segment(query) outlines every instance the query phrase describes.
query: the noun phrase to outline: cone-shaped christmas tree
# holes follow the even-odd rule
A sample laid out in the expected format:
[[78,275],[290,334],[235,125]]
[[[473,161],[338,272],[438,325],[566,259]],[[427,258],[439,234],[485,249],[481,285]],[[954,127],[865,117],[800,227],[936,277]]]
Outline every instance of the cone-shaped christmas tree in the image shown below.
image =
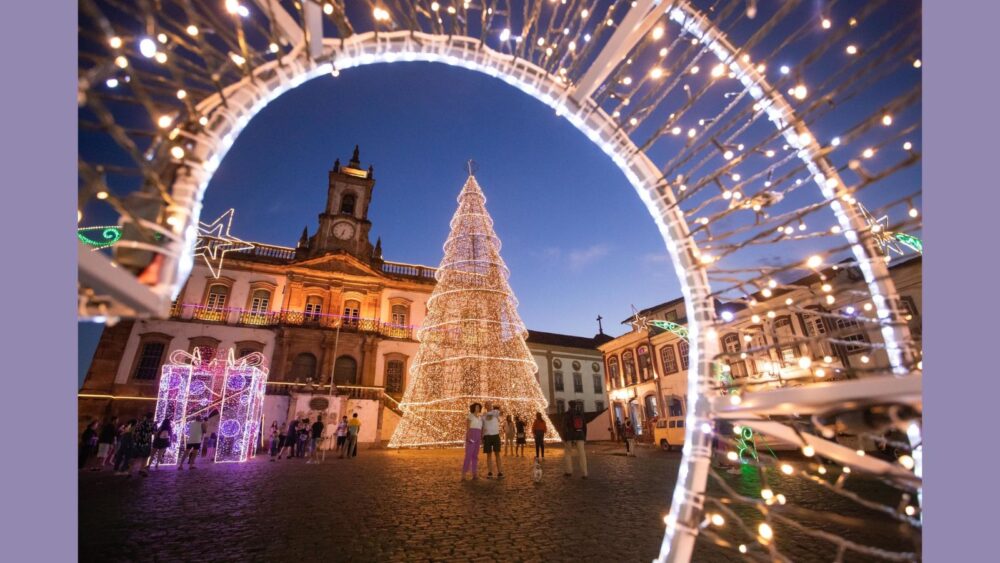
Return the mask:
[[471,174],[458,197],[458,208],[450,223],[451,231],[444,247],[444,257],[436,274],[437,284],[427,304],[428,313],[418,335],[420,346],[410,369],[410,382],[401,404],[403,416],[390,441],[389,447],[440,446],[464,444],[470,403],[491,401],[505,415],[519,416],[526,422],[528,434],[537,413],[541,413],[548,427],[546,440],[559,440],[558,434],[546,414],[547,403],[536,378],[537,367],[525,342],[527,331],[516,310],[517,302],[507,280],[510,272],[500,256],[500,242],[493,229],[493,222],[485,207],[486,197]]

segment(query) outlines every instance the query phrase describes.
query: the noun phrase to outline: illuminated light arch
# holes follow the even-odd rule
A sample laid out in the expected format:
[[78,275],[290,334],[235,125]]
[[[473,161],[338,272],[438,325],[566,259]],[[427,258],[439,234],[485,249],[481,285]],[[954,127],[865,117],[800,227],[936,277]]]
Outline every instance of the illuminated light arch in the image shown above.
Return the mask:
[[[690,343],[685,447],[660,558],[687,560],[691,557],[709,469],[714,414],[719,410],[712,403],[713,359],[720,353],[716,317],[706,266],[713,258],[700,252],[673,191],[651,159],[636,147],[627,133],[590,96],[594,89],[564,84],[533,62],[492,50],[477,38],[404,31],[359,33],[343,39],[323,39],[319,56],[304,57],[305,41],[281,59],[254,68],[253,76],[224,88],[226,106],[218,93],[196,105],[198,115],[210,116],[205,130],[195,133],[181,132],[196,144],[184,159],[186,167],[171,185],[173,204],[166,210],[176,238],[168,242],[158,290],[163,301],[176,294],[191,271],[203,196],[212,176],[241,131],[260,110],[283,93],[313,78],[368,64],[410,61],[437,62],[461,67],[501,79],[551,107],[602,149],[619,167],[650,212],[667,247],[691,321],[688,336]],[[830,204],[864,277],[880,320],[893,316],[896,295],[886,267],[870,240],[860,236],[867,224],[854,206],[842,204],[838,198],[848,190],[807,127],[795,115],[792,108],[749,63],[734,58],[737,51],[705,16],[681,1],[669,13],[670,18],[708,47],[720,63],[727,65],[793,148]],[[910,358],[906,357],[907,328],[901,323],[882,323],[881,331],[893,373],[900,376],[909,374]],[[920,457],[915,450],[916,476],[920,476]],[[911,442],[919,443],[919,433],[911,433]],[[829,455],[845,455],[829,448]]]

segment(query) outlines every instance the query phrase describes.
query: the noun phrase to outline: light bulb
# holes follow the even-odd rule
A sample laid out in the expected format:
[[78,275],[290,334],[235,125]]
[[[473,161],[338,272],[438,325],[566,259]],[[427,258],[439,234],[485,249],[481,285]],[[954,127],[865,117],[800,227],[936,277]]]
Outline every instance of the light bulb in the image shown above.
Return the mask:
[[765,156],[770,157],[768,158],[773,158],[775,155],[776,154],[774,150],[768,149],[770,150],[765,151]]
[[105,190],[101,190],[96,193],[95,196],[98,200],[105,200],[109,197],[109,193]]
[[735,451],[731,451],[727,453],[727,459],[734,462],[738,460],[738,455]]
[[766,314],[767,318],[772,319],[773,319],[776,317],[776,313],[773,311],[768,311]]
[[919,216],[919,211],[915,208],[910,208],[908,212],[908,214],[911,218],[915,218]]
[[199,34],[199,30],[197,26],[193,25],[190,25],[186,27],[186,31],[190,36],[194,37],[198,35]]
[[581,18],[587,18],[589,15],[589,10],[587,9],[583,9],[580,14]]
[[857,53],[858,52],[858,48],[854,45],[847,45],[846,50],[847,54],[853,55]]
[[817,378],[821,378],[825,377],[825,370],[822,368],[817,368],[814,372],[814,373]]
[[332,15],[334,9],[333,5],[329,3],[325,3],[323,6],[323,12],[327,15]]
[[660,57],[665,57],[668,53],[668,49],[665,47],[664,47],[660,49],[659,54]]
[[833,295],[827,295],[825,300],[827,304],[831,304],[832,305],[835,301],[835,299]]
[[114,49],[120,49],[123,43],[121,37],[115,36],[109,39],[109,45]]
[[811,366],[812,360],[808,356],[804,356],[799,358],[798,363],[799,367],[803,369],[807,369]]
[[654,67],[650,72],[650,77],[653,79],[658,79],[662,77],[663,75],[663,71],[662,69],[658,67]]
[[232,14],[236,14],[239,9],[239,2],[236,0],[225,0],[225,7],[228,13]]
[[206,126],[208,123],[208,118],[205,116],[203,116],[199,118],[199,124],[203,126]]
[[761,317],[758,315],[754,314],[751,318],[752,323],[753,323],[757,324],[761,322]]
[[766,298],[770,298],[773,294],[773,293],[770,288],[766,288],[761,291],[762,295]]
[[898,460],[901,465],[905,468],[909,470],[913,469],[915,465],[914,459],[911,456],[903,454],[905,455],[900,456]]
[[790,465],[786,463],[781,465],[780,468],[783,473],[787,475],[791,475],[794,471],[793,467]]
[[438,11],[440,8],[440,4],[437,2],[435,1],[431,3],[431,7],[432,11]]
[[725,524],[725,519],[721,514],[713,513],[710,518],[712,524],[716,526],[721,526]]
[[269,44],[269,51],[272,53],[278,53],[280,48],[278,44],[273,42]]
[[830,363],[833,361],[833,357],[829,355],[825,355],[823,359],[824,362],[829,364]]
[[687,133],[687,134],[689,138],[693,138],[695,137],[697,133],[695,129],[694,128],[690,128]]
[[890,126],[892,124],[893,120],[891,115],[889,114],[885,114],[882,118],[882,124],[886,126]]
[[815,453],[813,446],[807,444],[807,445],[803,446],[802,451],[803,455],[806,457],[812,457]]
[[773,538],[773,531],[771,527],[766,523],[761,523],[758,528],[758,532],[760,536],[763,540],[768,541]]
[[184,158],[185,152],[183,148],[179,146],[175,146],[170,149],[171,155],[176,159],[180,160]]
[[779,70],[780,70],[781,74],[786,75],[790,73],[790,68],[786,65],[782,65]]
[[701,427],[701,429],[702,433],[707,434],[711,434],[712,430],[711,424],[707,423],[703,423]]
[[106,81],[106,85],[110,88],[116,88],[119,84],[119,80],[116,78],[110,78]]
[[157,36],[157,40],[162,44],[166,44],[168,41],[168,36],[164,33],[159,33]]
[[904,510],[907,515],[909,516],[913,516],[916,512],[916,511],[915,507],[911,505],[907,505]]
[[147,37],[142,39],[139,44],[139,50],[142,55],[147,58],[152,58],[156,54],[157,50],[155,42],[151,39]]
[[869,363],[870,362],[870,358],[866,355],[862,355],[860,358],[861,362],[865,364]]
[[681,134],[682,130],[680,127],[676,126],[672,128],[671,133],[676,136]]
[[723,64],[718,64],[711,70],[711,75],[716,78],[721,77],[725,72],[725,68]]
[[823,29],[830,29],[832,25],[831,19],[825,18],[822,21],[821,25]]
[[796,99],[801,100],[805,99],[808,95],[808,91],[805,85],[800,84],[795,87],[793,91],[793,95]]
[[506,28],[501,31],[500,36],[499,38],[501,42],[505,42],[508,41],[511,35],[511,30],[508,28]]
[[115,60],[115,64],[120,68],[125,69],[128,65],[128,61],[126,57],[124,56],[118,56]]
[[161,64],[165,63],[167,61],[167,57],[166,53],[162,52],[157,52],[154,56],[156,61]]
[[810,268],[816,268],[821,265],[823,261],[821,256],[817,255],[812,255],[807,261],[807,266]]
[[864,150],[862,154],[863,158],[869,159],[873,157],[875,153],[874,149],[870,147]]
[[772,490],[768,488],[765,488],[761,490],[761,494],[762,498],[766,500],[771,499],[774,495],[774,494]]
[[632,80],[630,76],[626,76],[622,79],[622,83],[627,86],[632,84]]
[[738,548],[740,552],[740,553],[744,554],[747,553],[748,550],[746,545],[744,544],[740,544]]
[[173,122],[173,118],[168,115],[161,115],[158,120],[157,123],[160,128],[168,128]]
[[912,143],[908,141],[905,141],[903,145],[903,149],[908,151],[912,149]]
[[913,67],[918,69],[922,67],[922,62],[920,59],[916,59],[913,63]]
[[653,40],[658,40],[663,37],[663,36],[665,32],[664,28],[662,26],[658,26],[652,30],[652,36]]
[[831,146],[836,147],[840,145],[841,141],[839,137],[834,137],[831,141]]
[[741,397],[738,395],[732,395],[730,398],[730,403],[735,406],[735,405],[739,405],[742,401]]
[[822,475],[827,473],[827,471],[825,467],[824,466],[820,466],[818,469],[818,473]]
[[236,65],[241,66],[246,62],[245,58],[238,54],[234,53],[233,52],[230,56],[231,59]]
[[726,160],[730,160],[735,157],[734,156],[734,152],[730,150],[726,150],[723,154],[724,159]]

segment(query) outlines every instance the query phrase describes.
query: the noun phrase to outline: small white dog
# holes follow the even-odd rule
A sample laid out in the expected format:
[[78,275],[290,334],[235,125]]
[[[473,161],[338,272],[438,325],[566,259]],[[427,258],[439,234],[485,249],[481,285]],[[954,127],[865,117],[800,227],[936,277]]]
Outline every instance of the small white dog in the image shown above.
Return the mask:
[[536,459],[533,466],[532,475],[534,483],[538,483],[541,481],[543,472],[542,471],[542,467],[538,460]]

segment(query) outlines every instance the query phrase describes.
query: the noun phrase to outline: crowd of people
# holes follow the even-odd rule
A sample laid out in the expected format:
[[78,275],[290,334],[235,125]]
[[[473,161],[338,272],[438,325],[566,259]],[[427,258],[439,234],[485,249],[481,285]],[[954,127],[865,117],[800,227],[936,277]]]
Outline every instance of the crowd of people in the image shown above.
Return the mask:
[[[494,479],[494,465],[497,479],[504,478],[501,457],[501,444],[505,444],[504,451],[505,455],[523,456],[526,443],[527,421],[521,419],[519,415],[508,415],[503,419],[500,407],[487,401],[484,406],[478,402],[470,404],[467,416],[467,428],[461,477],[464,482],[468,473],[474,481],[479,478],[479,450],[486,454],[487,468],[486,479]],[[586,452],[586,422],[582,403],[571,401],[569,411],[564,418],[561,434],[564,445],[564,476],[571,477],[574,472],[574,459],[579,467],[580,474],[585,480],[588,476]],[[545,437],[548,431],[548,426],[541,412],[537,412],[531,426],[535,448],[535,474],[540,474],[539,462],[545,458]],[[501,428],[504,433],[501,441]]]
[[[198,458],[206,458],[204,462],[214,462],[218,436],[218,411],[214,410],[208,416],[195,415],[180,434],[169,419],[154,424],[154,414],[150,411],[141,419],[132,419],[120,424],[117,415],[103,421],[91,420],[81,435],[79,450],[79,470],[99,471],[110,467],[116,475],[130,476],[135,472],[148,477],[150,470],[157,470],[164,462],[165,454],[173,444],[183,439],[184,449],[178,453],[177,470],[183,470],[186,463],[189,470],[195,469]],[[327,428],[319,414],[312,423],[308,417],[292,420],[287,427],[275,421],[271,424],[267,450],[271,459],[308,459],[307,463],[318,463],[322,458],[324,438],[328,438],[334,452],[341,458],[353,458],[357,456],[357,446],[361,423],[355,412],[350,419],[344,416],[329,436],[325,437],[324,432]]]
[[[148,411],[142,419],[132,419],[120,424],[117,416],[113,416],[103,422],[95,420],[88,423],[81,437],[79,456],[79,470],[99,471],[110,467],[116,475],[130,476],[135,472],[147,477],[150,470],[156,470],[163,462],[166,451],[178,438],[170,420],[164,420],[158,425],[154,423],[154,414]],[[177,470],[183,470],[186,461],[188,469],[195,469],[199,456],[213,462],[218,435],[217,430],[218,411],[214,411],[207,416],[197,415],[188,423],[185,450],[178,455]]]

